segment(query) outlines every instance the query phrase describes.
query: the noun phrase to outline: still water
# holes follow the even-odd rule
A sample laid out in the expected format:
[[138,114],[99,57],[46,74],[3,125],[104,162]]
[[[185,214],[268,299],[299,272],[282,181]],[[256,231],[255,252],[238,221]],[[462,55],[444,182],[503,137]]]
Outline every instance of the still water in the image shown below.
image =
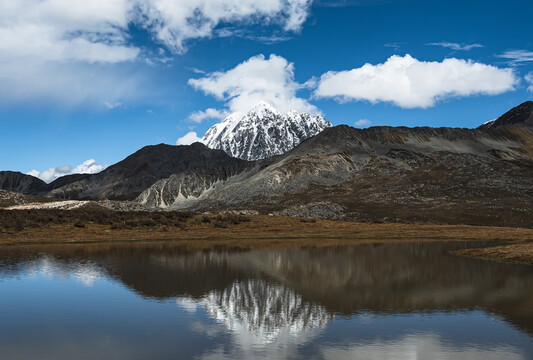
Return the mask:
[[371,244],[343,247],[294,249],[259,251],[190,251],[171,243],[144,246],[66,247],[36,249],[14,248],[0,251],[0,359],[254,359],[519,359],[533,359],[533,269],[527,266],[503,264],[457,257],[448,254],[449,250],[482,245],[449,242],[442,243]]

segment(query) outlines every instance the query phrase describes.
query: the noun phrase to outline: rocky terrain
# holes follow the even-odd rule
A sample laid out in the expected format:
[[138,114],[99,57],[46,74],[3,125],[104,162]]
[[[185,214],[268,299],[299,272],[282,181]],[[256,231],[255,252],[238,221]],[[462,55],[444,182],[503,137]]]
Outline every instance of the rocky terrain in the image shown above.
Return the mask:
[[243,116],[236,114],[230,115],[222,122],[215,125],[209,129],[201,141],[210,148],[223,150],[228,154],[234,157],[246,160],[255,160],[269,158],[275,155],[281,155],[292,149],[304,140],[316,135],[332,125],[321,116],[312,116],[306,113],[300,114],[295,111],[290,111],[284,116],[271,106],[263,102],[253,108]]
[[[328,128],[283,154],[256,161],[247,161],[230,157],[223,151],[210,149],[199,143],[188,146],[148,146],[98,174],[85,176],[76,182],[61,178],[46,186],[54,187],[46,196],[69,199],[102,200],[131,200],[142,208],[195,210],[212,212],[245,209],[282,215],[384,222],[441,223],[533,227],[533,102],[527,102],[476,129],[440,128],[373,127],[366,129],[356,129],[344,125]],[[43,184],[34,185],[25,174],[20,182],[4,181],[12,189],[41,192]],[[239,128],[233,128],[233,134],[239,133]],[[61,179],[66,185],[57,186]]]
[[248,163],[242,160],[233,158],[220,150],[213,150],[199,143],[188,146],[173,146],[162,144],[145,147],[118,163],[97,174],[88,176],[80,181],[76,181],[50,191],[47,195],[59,198],[87,200],[133,200],[143,191],[161,179],[165,179],[174,174],[185,172],[192,169],[207,168],[213,169],[214,174],[218,168],[217,175],[221,177],[246,167]]
[[[531,118],[533,103],[525,103],[496,120],[492,126],[477,129],[433,128],[376,127],[363,130],[342,126],[327,129],[318,135],[307,140],[286,154],[261,162],[241,173],[222,182],[194,180],[198,186],[188,194],[176,192],[180,185],[192,182],[185,173],[155,184],[138,198],[146,205],[203,210],[210,209],[247,208],[284,215],[355,219],[360,220],[485,224],[532,227],[533,223],[533,129],[526,120]],[[158,201],[157,198],[175,199],[174,203]],[[149,194],[157,192],[158,196]]]
[[533,129],[533,110],[532,112],[533,105],[533,101],[527,101],[515,107],[503,115],[492,121],[487,122],[478,128],[483,129],[496,128],[503,125],[516,125],[528,127]]
[[0,209],[5,208],[16,206],[20,206],[32,203],[43,203],[53,202],[55,199],[48,198],[39,196],[25,195],[21,193],[15,192],[10,191],[0,190]]

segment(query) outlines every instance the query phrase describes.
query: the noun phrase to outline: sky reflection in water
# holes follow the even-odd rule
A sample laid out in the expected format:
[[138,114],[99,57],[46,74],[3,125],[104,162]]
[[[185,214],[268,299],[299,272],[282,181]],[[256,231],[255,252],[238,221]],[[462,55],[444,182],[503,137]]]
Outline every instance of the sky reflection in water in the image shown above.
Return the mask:
[[219,358],[416,359],[528,359],[533,357],[533,273],[530,267],[459,258],[447,254],[450,249],[468,246],[463,243],[412,243],[313,249],[236,252],[186,252],[176,247],[132,247],[68,249],[12,250],[0,252],[0,347],[3,359],[20,358],[62,359],[127,358]]

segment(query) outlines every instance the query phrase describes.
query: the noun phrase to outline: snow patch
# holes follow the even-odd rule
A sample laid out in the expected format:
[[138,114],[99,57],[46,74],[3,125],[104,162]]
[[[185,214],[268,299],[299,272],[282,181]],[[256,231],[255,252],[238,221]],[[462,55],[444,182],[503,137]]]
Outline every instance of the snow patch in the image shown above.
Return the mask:
[[231,156],[247,160],[256,160],[282,154],[292,149],[302,141],[319,133],[332,125],[320,115],[313,116],[306,113],[301,114],[296,111],[291,110],[284,116],[272,106],[265,102],[260,102],[245,114],[234,113],[225,118],[221,123],[216,124],[207,131],[201,141],[210,148],[223,150]]

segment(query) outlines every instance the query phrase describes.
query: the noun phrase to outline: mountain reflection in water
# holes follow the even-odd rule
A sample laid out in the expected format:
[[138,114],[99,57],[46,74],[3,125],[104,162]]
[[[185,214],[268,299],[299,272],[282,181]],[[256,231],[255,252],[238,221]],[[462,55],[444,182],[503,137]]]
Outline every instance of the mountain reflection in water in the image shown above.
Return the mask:
[[[457,257],[448,254],[449,250],[484,245],[480,243],[449,242],[439,243],[414,243],[366,244],[358,246],[238,252],[188,252],[173,242],[142,246],[115,245],[80,247],[19,248],[5,249],[0,252],[0,324],[0,347],[4,353],[15,357],[30,358],[42,349],[42,339],[13,334],[8,328],[38,326],[26,317],[23,322],[8,312],[22,313],[32,306],[30,299],[16,300],[16,296],[31,296],[37,279],[54,291],[56,284],[62,301],[68,303],[69,292],[64,292],[65,284],[80,283],[91,294],[97,294],[93,306],[90,299],[83,299],[87,317],[93,307],[102,311],[114,304],[108,316],[119,318],[130,330],[79,323],[85,330],[73,329],[68,341],[76,343],[75,349],[63,346],[59,336],[45,335],[55,351],[49,350],[50,358],[81,357],[79,351],[93,358],[99,350],[111,352],[119,358],[141,358],[155,353],[164,358],[179,354],[183,357],[242,358],[260,357],[279,358],[413,358],[525,359],[533,357],[533,271],[531,267],[496,263]],[[107,340],[106,345],[90,343],[91,335],[82,339],[81,334],[94,331]],[[172,337],[172,331],[154,341],[157,331],[176,327],[180,339]],[[127,318],[133,307],[159,316],[143,318],[138,312]],[[121,308],[115,305],[122,300],[142,303]],[[62,322],[62,313],[55,308],[54,318],[46,320]],[[145,331],[130,329],[152,328],[154,333],[147,337]],[[120,347],[131,351],[112,351],[105,346]],[[117,287],[127,291],[116,294]],[[26,282],[25,291],[18,289]]]

